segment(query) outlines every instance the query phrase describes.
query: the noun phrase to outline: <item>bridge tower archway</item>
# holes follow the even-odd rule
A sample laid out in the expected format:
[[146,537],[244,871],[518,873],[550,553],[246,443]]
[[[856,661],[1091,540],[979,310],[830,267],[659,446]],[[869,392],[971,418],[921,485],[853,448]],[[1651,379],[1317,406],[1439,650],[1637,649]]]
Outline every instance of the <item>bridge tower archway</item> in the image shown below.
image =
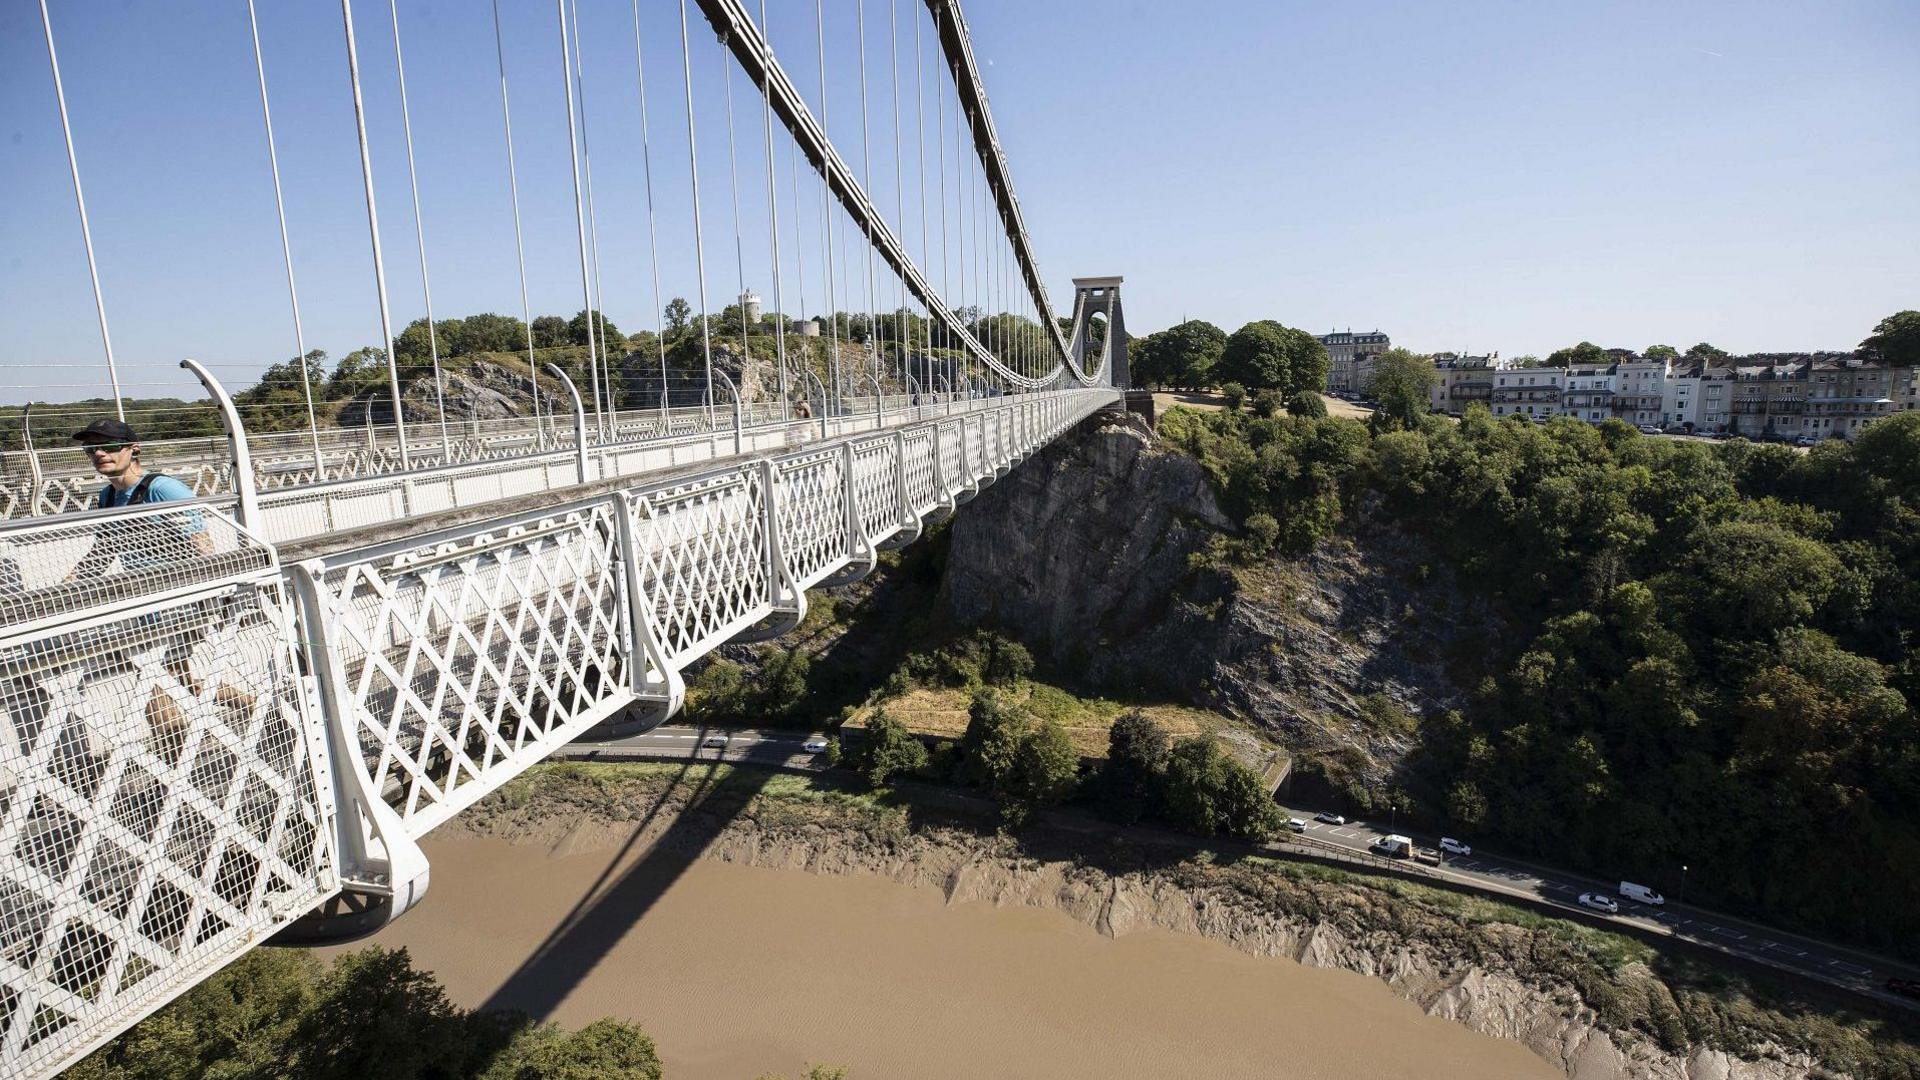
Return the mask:
[[1110,383],[1114,388],[1125,389],[1130,386],[1124,318],[1120,294],[1121,276],[1074,278],[1076,292],[1074,309],[1077,314],[1073,340],[1069,343],[1075,360],[1085,372],[1097,366],[1102,342],[1093,335],[1094,314],[1104,317],[1105,333],[1112,344]]

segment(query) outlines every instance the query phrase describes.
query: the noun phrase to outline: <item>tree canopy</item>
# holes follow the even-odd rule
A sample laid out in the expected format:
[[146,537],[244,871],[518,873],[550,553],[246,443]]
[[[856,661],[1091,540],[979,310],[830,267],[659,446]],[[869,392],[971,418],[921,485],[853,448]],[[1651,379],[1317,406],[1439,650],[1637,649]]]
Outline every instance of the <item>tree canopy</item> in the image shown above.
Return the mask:
[[1418,427],[1419,419],[1430,411],[1432,389],[1439,383],[1439,375],[1432,360],[1399,347],[1387,349],[1376,359],[1366,391],[1379,403],[1369,422],[1375,432]]
[[1872,334],[1860,343],[1860,349],[1872,358],[1888,364],[1905,367],[1920,366],[1920,310],[1903,310],[1884,318],[1876,325]]
[[1329,362],[1325,349],[1316,337],[1302,330],[1287,327],[1270,319],[1247,323],[1228,338],[1216,367],[1217,379],[1239,383],[1251,391],[1267,388],[1279,390],[1290,400],[1301,394],[1318,392],[1325,387]]

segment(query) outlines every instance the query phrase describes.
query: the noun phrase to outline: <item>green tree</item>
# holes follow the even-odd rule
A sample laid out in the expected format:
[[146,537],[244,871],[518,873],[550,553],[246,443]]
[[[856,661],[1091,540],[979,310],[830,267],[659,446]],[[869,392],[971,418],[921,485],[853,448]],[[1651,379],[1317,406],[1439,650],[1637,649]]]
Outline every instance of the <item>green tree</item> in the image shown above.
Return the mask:
[[303,1018],[294,1040],[300,1049],[301,1075],[319,1080],[408,1080],[434,1074],[458,1076],[467,1071],[467,1025],[431,974],[413,969],[407,950],[370,948],[341,956],[318,984],[314,1005]]
[[1220,385],[1219,390],[1228,409],[1237,411],[1243,406],[1247,397],[1247,390],[1241,383],[1229,381]]
[[864,737],[848,756],[851,766],[864,777],[871,786],[879,788],[898,775],[915,772],[925,768],[928,758],[927,746],[908,731],[903,723],[881,708],[868,721]]
[[1223,750],[1213,738],[1203,736],[1180,741],[1169,754],[1164,774],[1163,803],[1168,819],[1177,826],[1202,836],[1225,834],[1253,841],[1268,839],[1278,829],[1284,817],[1258,776]]
[[1154,373],[1164,384],[1185,389],[1197,389],[1212,383],[1216,367],[1227,342],[1227,335],[1220,328],[1203,320],[1187,320],[1154,335],[1151,357]]
[[653,1040],[633,1023],[604,1017],[571,1034],[551,1025],[538,1025],[522,1031],[479,1076],[479,1080],[660,1080],[664,1071]]
[[663,313],[665,334],[670,337],[679,337],[689,330],[693,311],[685,298],[675,297],[666,304]]
[[1662,360],[1673,361],[1679,359],[1680,355],[1677,349],[1669,345],[1660,344],[1647,347],[1642,354],[1648,360]]
[[458,355],[481,352],[518,352],[526,347],[527,324],[518,318],[489,312],[484,312],[468,316],[461,320],[454,351]]
[[1376,361],[1371,379],[1365,389],[1379,403],[1369,421],[1370,429],[1376,432],[1416,428],[1430,408],[1432,390],[1439,382],[1439,375],[1431,359],[1395,346],[1381,354]]
[[567,342],[577,346],[586,346],[589,342],[589,317],[593,320],[593,328],[596,338],[603,340],[610,354],[617,355],[626,347],[626,339],[613,322],[596,309],[590,313],[583,309],[567,323]]
[[1706,342],[1700,342],[1690,347],[1685,354],[1686,359],[1703,362],[1716,362],[1730,358],[1728,353]]
[[1157,794],[1170,745],[1170,739],[1165,729],[1141,712],[1134,710],[1121,715],[1110,728],[1108,754],[1095,787],[1099,804],[1107,815],[1123,823],[1136,822],[1157,812]]
[[1253,389],[1269,388],[1281,391],[1290,400],[1301,393],[1316,393],[1325,386],[1328,363],[1327,354],[1317,337],[1268,319],[1245,325],[1228,338],[1217,367],[1219,376]]
[[545,315],[534,318],[532,328],[536,348],[556,348],[571,344],[570,330],[568,321],[556,315]]
[[1907,367],[1920,365],[1920,310],[1903,310],[1884,318],[1876,325],[1872,334],[1860,343],[1860,350],[1873,359],[1896,366]]
[[1609,360],[1603,348],[1591,342],[1583,340],[1576,345],[1553,351],[1545,360],[1545,367],[1556,367],[1592,366],[1605,364]]

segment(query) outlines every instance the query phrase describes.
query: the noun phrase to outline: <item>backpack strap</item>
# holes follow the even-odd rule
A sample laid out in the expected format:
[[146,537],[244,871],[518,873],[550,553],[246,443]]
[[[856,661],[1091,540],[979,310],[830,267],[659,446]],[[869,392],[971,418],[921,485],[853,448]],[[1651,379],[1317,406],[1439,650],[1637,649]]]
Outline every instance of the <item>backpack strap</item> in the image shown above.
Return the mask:
[[[148,500],[150,485],[162,475],[148,472],[130,493],[125,506],[130,507],[145,504]],[[97,508],[103,510],[112,509],[112,497],[114,489],[110,483],[101,489],[98,499]]]
[[128,507],[147,504],[149,497],[149,489],[155,480],[160,479],[161,474],[151,472],[144,475],[130,494],[127,504]]

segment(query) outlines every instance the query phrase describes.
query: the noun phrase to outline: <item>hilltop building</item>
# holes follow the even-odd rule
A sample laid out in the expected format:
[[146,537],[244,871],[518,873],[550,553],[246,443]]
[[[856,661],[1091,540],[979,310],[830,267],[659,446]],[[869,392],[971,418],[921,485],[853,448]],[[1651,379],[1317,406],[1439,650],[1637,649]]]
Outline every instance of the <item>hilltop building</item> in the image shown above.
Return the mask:
[[1371,364],[1363,362],[1384,352],[1392,346],[1389,336],[1377,330],[1356,333],[1350,330],[1335,331],[1318,338],[1326,349],[1330,360],[1328,382],[1328,390],[1353,393],[1364,390],[1367,376],[1371,375]]

